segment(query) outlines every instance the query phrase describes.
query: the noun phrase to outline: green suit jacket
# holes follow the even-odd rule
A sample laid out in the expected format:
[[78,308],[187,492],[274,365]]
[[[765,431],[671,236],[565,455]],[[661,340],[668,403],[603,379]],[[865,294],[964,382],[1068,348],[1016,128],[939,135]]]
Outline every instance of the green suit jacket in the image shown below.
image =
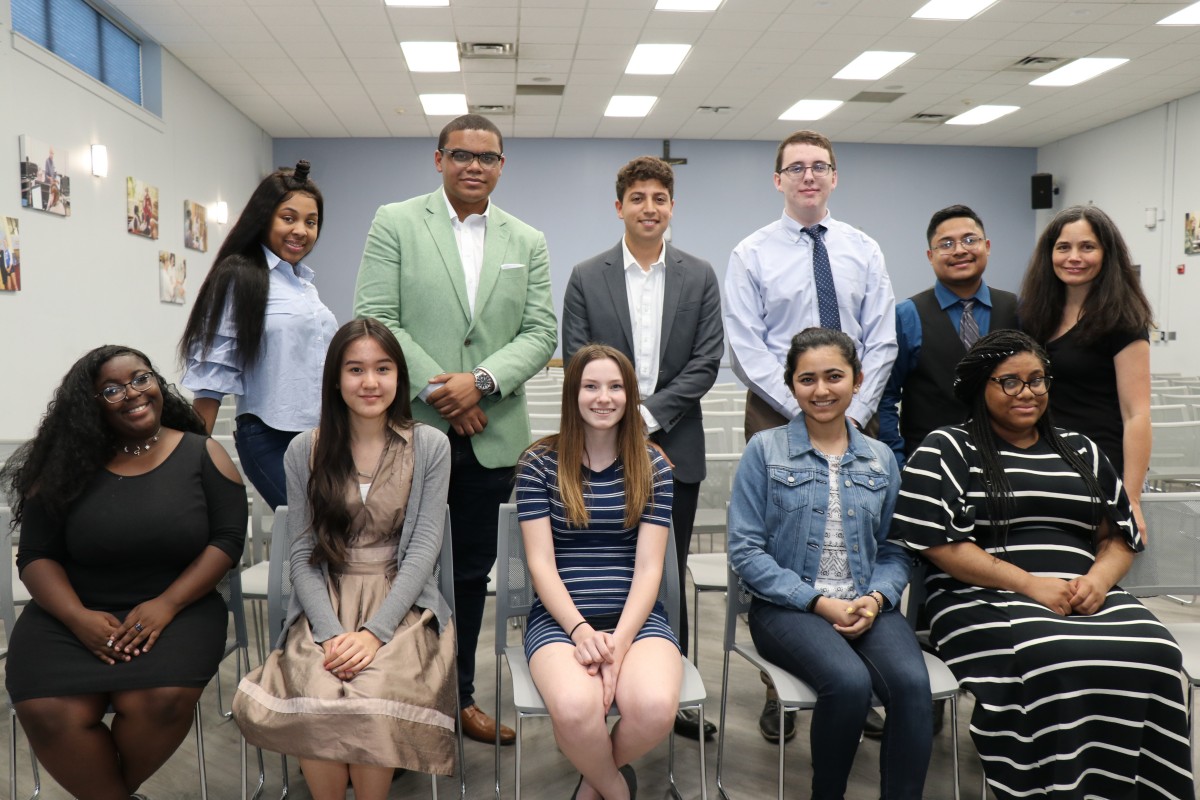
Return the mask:
[[485,368],[495,377],[499,390],[480,403],[489,420],[484,430],[472,438],[475,455],[484,467],[514,466],[531,441],[523,384],[546,365],[557,345],[557,326],[551,293],[548,253],[544,235],[492,204],[489,212],[483,260],[473,317],[470,310],[462,266],[442,189],[431,194],[380,207],[369,231],[357,280],[354,309],[355,317],[373,317],[386,324],[399,339],[407,362],[414,417],[446,432],[450,425],[417,396],[435,375]]

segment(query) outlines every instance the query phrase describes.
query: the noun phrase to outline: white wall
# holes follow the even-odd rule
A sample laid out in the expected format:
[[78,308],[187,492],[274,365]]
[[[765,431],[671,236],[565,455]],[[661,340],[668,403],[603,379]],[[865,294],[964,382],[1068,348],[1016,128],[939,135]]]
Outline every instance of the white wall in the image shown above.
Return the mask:
[[[54,389],[69,366],[88,349],[110,342],[143,349],[172,380],[179,374],[174,352],[193,298],[225,233],[223,227],[209,223],[209,250],[203,254],[183,247],[183,201],[228,201],[233,219],[263,175],[271,169],[271,138],[170,55],[162,54],[163,116],[157,119],[78,71],[10,34],[8,3],[3,3],[0,20],[0,106],[7,110],[0,118],[0,214],[20,219],[22,291],[0,294],[0,364],[4,389],[0,394],[0,439],[30,437]],[[58,162],[65,150],[70,160],[72,215],[68,218],[20,208],[17,140],[23,133],[56,147]],[[125,232],[125,178],[129,175],[159,188],[160,238],[153,241]],[[174,252],[188,261],[187,305],[159,304],[156,254],[160,249]],[[108,178],[91,177],[89,148],[91,143],[107,144],[110,165]]]
[[[1039,232],[1058,210],[1074,204],[1093,203],[1109,213],[1118,224],[1142,270],[1143,286],[1154,308],[1157,325],[1176,339],[1151,343],[1151,370],[1200,374],[1200,314],[1196,314],[1196,303],[1200,296],[1200,256],[1183,255],[1183,213],[1200,211],[1200,155],[1193,144],[1200,139],[1200,93],[1040,148],[1038,155],[1038,171],[1052,173],[1061,190],[1053,210],[1038,213]],[[1157,209],[1157,224],[1152,230],[1146,227],[1147,209]],[[1184,275],[1176,270],[1182,264]]]

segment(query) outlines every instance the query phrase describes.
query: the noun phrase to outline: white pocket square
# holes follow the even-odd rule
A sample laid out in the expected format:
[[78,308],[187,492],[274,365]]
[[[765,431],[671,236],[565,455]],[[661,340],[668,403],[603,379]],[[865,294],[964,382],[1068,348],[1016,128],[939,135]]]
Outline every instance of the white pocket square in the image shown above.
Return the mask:
[[505,264],[501,264],[500,267],[501,270],[517,269],[525,268],[527,265],[520,263],[509,263]]

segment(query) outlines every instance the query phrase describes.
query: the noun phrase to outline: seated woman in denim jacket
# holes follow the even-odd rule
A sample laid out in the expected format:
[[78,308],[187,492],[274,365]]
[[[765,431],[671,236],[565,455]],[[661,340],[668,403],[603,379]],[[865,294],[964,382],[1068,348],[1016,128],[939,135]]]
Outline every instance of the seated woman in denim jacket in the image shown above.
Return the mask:
[[786,359],[785,378],[802,412],[787,425],[757,433],[749,442],[736,475],[728,516],[729,562],[753,598],[749,616],[751,636],[760,654],[807,682],[819,696],[811,720],[812,798],[842,798],[873,692],[888,712],[881,750],[881,795],[884,800],[920,800],[930,754],[932,733],[929,679],[917,641],[897,607],[909,576],[910,557],[887,538],[899,486],[899,472],[889,447],[856,431],[844,415],[863,378],[853,341],[841,331],[810,327],[794,337]]

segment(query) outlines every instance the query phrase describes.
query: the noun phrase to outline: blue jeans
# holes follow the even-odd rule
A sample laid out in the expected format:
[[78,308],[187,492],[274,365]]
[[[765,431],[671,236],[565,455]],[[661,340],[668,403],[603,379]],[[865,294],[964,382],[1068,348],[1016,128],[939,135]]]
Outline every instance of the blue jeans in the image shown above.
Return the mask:
[[288,445],[298,432],[282,431],[271,428],[254,415],[247,414],[237,417],[234,436],[236,448],[243,472],[264,499],[273,510],[287,502],[284,456]]
[[888,712],[881,746],[881,793],[883,800],[920,800],[932,746],[931,692],[923,657],[912,630],[899,612],[892,609],[877,617],[870,631],[855,640],[847,640],[818,614],[784,608],[755,597],[749,615],[750,632],[759,654],[808,683],[819,696],[812,715],[810,735],[813,764],[812,799],[817,800],[839,800],[843,797],[873,691]]

